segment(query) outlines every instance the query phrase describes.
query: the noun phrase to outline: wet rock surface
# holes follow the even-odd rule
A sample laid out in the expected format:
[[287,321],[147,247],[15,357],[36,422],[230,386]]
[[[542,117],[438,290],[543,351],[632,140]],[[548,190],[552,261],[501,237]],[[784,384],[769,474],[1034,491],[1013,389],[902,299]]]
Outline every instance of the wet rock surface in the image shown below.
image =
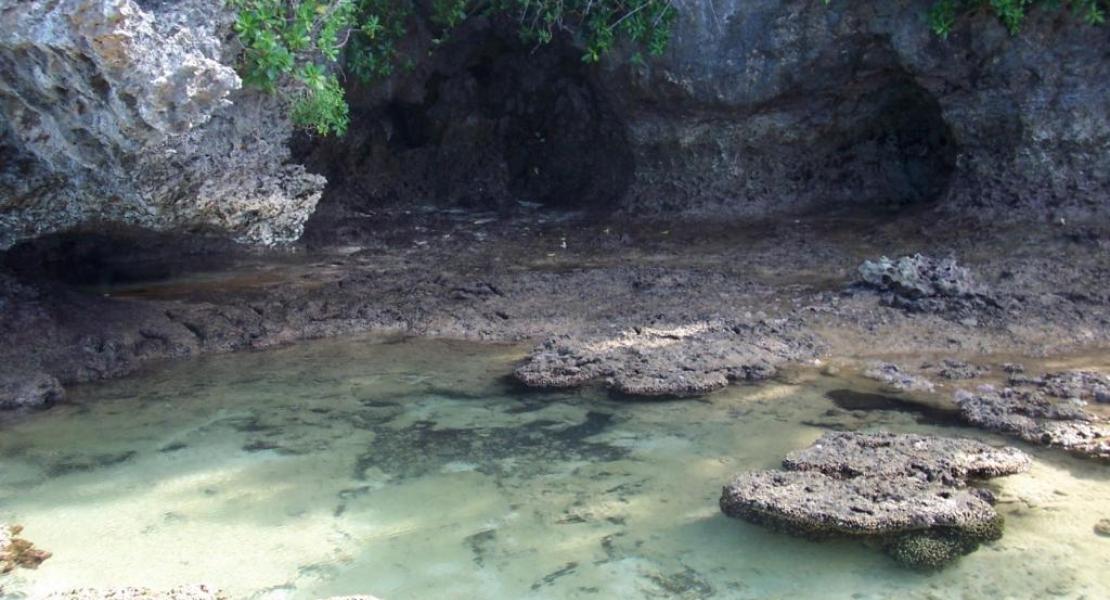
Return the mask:
[[781,364],[815,356],[819,346],[813,338],[802,334],[796,325],[784,320],[780,322],[740,322],[704,323],[675,327],[639,327],[611,338],[549,340],[534,350],[514,371],[515,378],[531,388],[552,389],[576,387],[601,379],[617,393],[638,397],[684,397],[702,395],[724,387],[730,383],[759,381],[773,376]]
[[1037,389],[1008,387],[1000,389],[985,384],[972,391],[958,390],[954,398],[964,419],[974,425],[989,430],[1016,436],[1030,443],[1059,448],[1080,456],[1110,461],[1110,426],[1104,418],[1084,408],[1085,403],[1077,398],[1059,398],[1051,396]]
[[959,487],[969,480],[990,478],[1024,472],[1031,466],[1030,458],[1019,450],[1007,447],[999,448],[967,439],[907,434],[880,433],[871,434],[827,433],[810,447],[789,453],[783,463],[786,469],[794,471],[816,471],[838,478],[852,478],[861,476],[912,477]]
[[[151,360],[279,346],[302,340],[362,332],[449,337],[484,341],[541,343],[518,371],[537,385],[554,387],[607,379],[617,393],[689,394],[766,376],[779,366],[827,354],[841,356],[927,353],[942,356],[1005,353],[1034,355],[1090,347],[1093,340],[1110,338],[1110,302],[1093,302],[1078,296],[1110,268],[1107,255],[1051,230],[978,230],[974,237],[949,224],[922,231],[920,221],[876,222],[867,236],[845,238],[840,220],[751,225],[606,221],[573,214],[554,216],[538,211],[510,217],[487,212],[441,212],[430,207],[426,213],[382,215],[355,219],[359,233],[326,246],[310,246],[297,253],[235,253],[194,242],[180,247],[173,238],[114,244],[99,251],[90,239],[23,245],[0,259],[13,270],[0,270],[0,357],[6,373],[51,375],[64,385],[126,375]],[[843,293],[855,265],[881,248],[925,247],[977,257],[975,272],[1009,274],[990,283],[1003,294],[1024,294],[1021,305],[968,325],[934,313],[909,312],[883,305],[877,295]],[[905,367],[879,369],[897,386],[932,374]]]
[[1028,457],[1013,448],[998,449],[973,440],[904,434],[827,433],[809,448],[791,453],[783,462],[784,471],[757,471],[740,474],[724,488],[719,504],[726,515],[815,540],[845,536],[875,539],[893,559],[915,568],[937,568],[976,549],[980,543],[1001,537],[1001,518],[991,505],[992,495],[966,486],[969,480],[1024,472],[1031,465]]

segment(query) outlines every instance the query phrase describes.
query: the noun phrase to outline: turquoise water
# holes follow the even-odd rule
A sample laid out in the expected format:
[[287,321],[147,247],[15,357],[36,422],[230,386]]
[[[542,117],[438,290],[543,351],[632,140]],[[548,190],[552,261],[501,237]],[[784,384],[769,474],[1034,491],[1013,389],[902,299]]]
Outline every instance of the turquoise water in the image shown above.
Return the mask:
[[738,470],[775,467],[787,451],[809,444],[828,427],[936,432],[1003,441],[971,430],[937,425],[905,411],[839,411],[825,393],[863,384],[804,372],[787,383],[732,388],[703,401],[629,403],[611,400],[597,390],[549,394],[521,393],[504,379],[521,349],[432,340],[394,341],[357,339],[308,343],[276,351],[212,357],[165,366],[131,378],[72,389],[69,404],[0,425],[0,520],[25,525],[24,536],[55,555],[35,571],[21,570],[0,580],[8,597],[35,597],[66,588],[134,585],[157,588],[203,582],[223,589],[233,598],[312,598],[367,592],[383,599],[660,598],[1110,598],[1110,538],[1095,536],[1093,525],[1110,514],[1110,468],[1027,447],[1037,457],[1031,473],[994,481],[1008,525],[1006,536],[939,574],[901,570],[880,553],[853,542],[809,543],[720,516],[716,503],[722,485]]

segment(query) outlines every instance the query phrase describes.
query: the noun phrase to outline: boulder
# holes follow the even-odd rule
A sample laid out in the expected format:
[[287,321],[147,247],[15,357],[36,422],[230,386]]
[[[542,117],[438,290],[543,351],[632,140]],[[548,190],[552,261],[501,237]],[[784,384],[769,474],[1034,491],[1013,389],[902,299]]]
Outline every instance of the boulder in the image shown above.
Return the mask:
[[137,2],[133,0],[37,0],[4,4],[0,14],[0,250],[26,238],[94,222],[126,223],[156,230],[216,229],[244,242],[270,244],[296,239],[319,199],[325,180],[289,163],[287,140],[292,132],[286,109],[275,97],[244,90],[234,68],[236,47],[227,43],[235,13],[216,0],[184,0],[177,2]]
[[1001,538],[1003,520],[991,505],[994,497],[987,491],[967,487],[969,480],[1023,472],[1031,466],[1028,457],[1013,448],[995,448],[974,440],[891,433],[827,433],[809,448],[790,453],[782,464],[785,470],[755,471],[738,475],[723,490],[719,505],[725,514],[780,531],[816,540],[838,537],[852,537],[873,540],[898,562],[915,568],[937,568],[975,550],[982,542]]

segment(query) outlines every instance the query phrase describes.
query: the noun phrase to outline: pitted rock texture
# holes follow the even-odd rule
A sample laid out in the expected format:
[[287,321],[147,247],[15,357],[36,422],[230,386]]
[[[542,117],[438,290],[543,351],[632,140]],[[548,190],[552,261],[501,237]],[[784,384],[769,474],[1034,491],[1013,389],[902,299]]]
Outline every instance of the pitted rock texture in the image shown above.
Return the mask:
[[552,389],[576,387],[603,379],[611,389],[622,394],[639,397],[686,397],[702,395],[724,387],[733,382],[756,381],[771,377],[782,363],[814,356],[817,344],[788,322],[762,322],[705,322],[673,327],[641,327],[625,331],[614,337],[566,338],[549,340],[538,347],[514,370],[515,377],[529,387]]
[[974,425],[989,430],[1016,436],[1028,442],[1062,449],[1080,456],[1105,460],[1110,459],[1110,426],[1105,419],[1085,409],[1085,402],[1077,398],[1055,398],[1036,389],[1006,387],[1000,390],[985,384],[974,391],[958,390],[954,398],[964,419]]
[[810,447],[789,453],[784,461],[784,468],[795,471],[817,471],[837,478],[851,478],[864,475],[903,476],[958,486],[970,479],[984,479],[1025,472],[1031,465],[1029,457],[1015,448],[998,448],[973,440],[922,435],[885,433],[863,434],[830,432],[824,435]]
[[724,514],[792,534],[817,540],[847,536],[874,539],[898,562],[917,568],[937,568],[976,549],[980,543],[1001,537],[1001,518],[991,505],[992,495],[982,490],[965,487],[969,480],[1023,472],[1031,466],[1029,458],[1014,448],[994,448],[973,440],[890,433],[827,433],[809,448],[791,453],[783,462],[784,471],[757,471],[739,474],[723,490],[719,505]]
[[[34,544],[18,536],[22,533],[22,526],[16,525],[10,525],[0,522],[0,575],[6,574],[18,568],[36,569],[40,564],[51,557],[51,553],[35,547]],[[0,593],[4,589],[0,587]]]
[[725,514],[762,524],[776,522],[789,532],[817,539],[839,535],[880,535],[940,527],[984,526],[998,519],[998,515],[989,504],[968,490],[952,490],[914,478],[863,476],[846,479],[833,478],[815,471],[756,471],[738,476],[725,489],[720,503]]
[[244,91],[233,68],[234,46],[226,43],[233,15],[219,1],[205,0],[142,4],[131,0],[39,0],[5,4],[0,16],[0,249],[19,240],[96,221],[125,223],[158,230],[212,229],[227,232],[240,241],[269,244],[296,239],[318,200],[325,180],[289,163],[286,142],[292,131],[285,109],[275,98]]
[[975,281],[968,269],[958,265],[954,259],[938,259],[918,254],[893,260],[884,256],[876,261],[865,261],[858,269],[863,284],[881,292],[884,304],[916,312],[967,312],[979,309],[999,306],[998,302]]

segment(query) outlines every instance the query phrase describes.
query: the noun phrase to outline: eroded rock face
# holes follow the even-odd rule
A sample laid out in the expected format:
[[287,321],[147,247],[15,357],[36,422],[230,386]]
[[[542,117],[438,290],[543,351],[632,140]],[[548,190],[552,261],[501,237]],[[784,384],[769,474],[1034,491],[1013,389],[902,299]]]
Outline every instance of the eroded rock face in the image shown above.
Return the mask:
[[612,61],[603,82],[621,108],[636,159],[636,178],[624,204],[638,214],[668,207],[704,214],[760,214],[815,206],[878,205],[936,202],[950,210],[995,219],[1107,214],[1106,192],[1110,187],[1110,100],[1101,83],[1110,79],[1110,63],[1105,56],[1106,29],[1061,22],[1057,11],[1033,11],[1019,36],[1011,36],[991,16],[981,15],[963,20],[945,41],[932,34],[922,18],[930,3],[921,0],[823,5],[805,0],[677,0],[679,16],[672,45],[665,56],[643,67]]
[[1036,389],[1007,387],[1000,390],[985,384],[973,391],[961,390],[956,392],[955,400],[964,419],[977,426],[992,431],[1013,435],[1031,443],[1059,448],[1077,455],[1105,460],[1110,459],[1110,427],[1103,418],[1085,409],[1085,402],[1076,397],[1060,398],[1051,396]]
[[702,395],[727,386],[730,382],[758,381],[774,375],[779,364],[814,355],[815,342],[787,323],[750,322],[703,322],[669,328],[657,327],[640,327],[610,338],[599,337],[583,338],[577,337],[549,340],[535,349],[514,371],[515,378],[531,388],[552,389],[577,387],[601,379],[612,389],[622,394],[640,397],[685,397]]
[[212,586],[201,584],[179,586],[168,590],[157,590],[139,587],[126,587],[103,589],[84,588],[50,594],[46,600],[228,600],[228,596]]
[[325,180],[289,163],[286,142],[292,130],[277,99],[244,91],[232,66],[235,46],[227,43],[232,15],[219,1],[205,0],[142,4],[129,0],[40,0],[5,4],[0,15],[0,249],[19,240],[93,221],[120,222],[158,230],[214,229],[228,232],[239,241],[268,244],[296,239],[319,198]]
[[1031,466],[1029,458],[1016,449],[992,447],[972,440],[903,434],[827,433],[809,448],[792,453],[783,461],[784,471],[758,471],[741,474],[723,489],[720,505],[724,514],[814,540],[845,536],[875,539],[893,559],[916,568],[937,568],[976,549],[981,542],[1001,538],[1001,518],[991,505],[992,497],[985,491],[966,487],[969,480],[1023,472]]

